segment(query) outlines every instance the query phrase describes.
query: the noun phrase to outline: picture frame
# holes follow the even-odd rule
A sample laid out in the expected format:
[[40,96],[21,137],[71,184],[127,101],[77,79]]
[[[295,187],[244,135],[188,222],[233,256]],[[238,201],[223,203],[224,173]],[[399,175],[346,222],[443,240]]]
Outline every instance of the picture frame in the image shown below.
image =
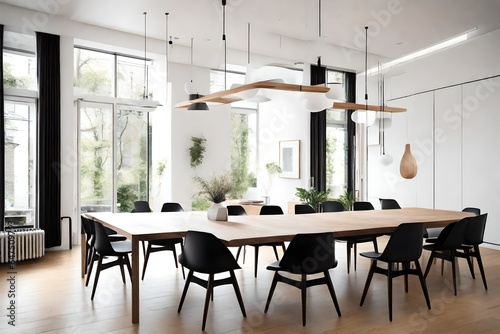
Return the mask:
[[284,141],[279,141],[279,160],[282,171],[279,176],[282,178],[300,179],[300,140],[288,140]]

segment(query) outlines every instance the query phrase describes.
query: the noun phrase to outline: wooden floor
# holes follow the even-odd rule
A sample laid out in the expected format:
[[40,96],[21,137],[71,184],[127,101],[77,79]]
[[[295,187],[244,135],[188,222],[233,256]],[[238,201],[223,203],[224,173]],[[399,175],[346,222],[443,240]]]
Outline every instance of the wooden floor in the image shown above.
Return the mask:
[[[347,275],[345,244],[337,243],[337,256],[340,266],[330,271],[342,313],[339,319],[325,286],[308,288],[307,325],[303,327],[301,321],[301,303],[299,290],[283,284],[278,285],[268,314],[263,311],[273,273],[265,271],[265,266],[274,260],[271,249],[262,248],[259,261],[260,267],[257,280],[253,275],[253,248],[248,246],[246,262],[236,275],[239,282],[248,316],[243,319],[231,286],[216,287],[214,301],[210,304],[206,333],[439,333],[500,333],[500,251],[482,248],[489,290],[485,291],[478,272],[474,281],[464,260],[459,260],[460,270],[458,297],[452,294],[450,268],[445,266],[444,276],[440,276],[440,262],[434,264],[427,281],[433,310],[427,310],[417,277],[410,277],[408,294],[404,293],[402,276],[394,280],[394,311],[392,324],[388,318],[386,278],[375,274],[363,308],[359,303],[369,264],[368,260],[358,257],[358,269]],[[141,299],[140,324],[132,325],[130,280],[124,286],[117,267],[102,272],[94,301],[90,301],[91,283],[87,288],[80,276],[80,248],[76,247],[72,250],[48,252],[42,259],[18,262],[15,271],[16,315],[15,328],[8,324],[7,314],[10,300],[8,293],[9,267],[5,264],[0,264],[0,333],[200,333],[205,290],[197,285],[191,285],[181,313],[177,314],[177,307],[184,283],[180,269],[175,269],[171,252],[156,253],[151,256],[145,279],[140,285]],[[370,249],[368,244],[359,246],[361,251]],[[427,264],[428,254],[423,253],[422,262]]]

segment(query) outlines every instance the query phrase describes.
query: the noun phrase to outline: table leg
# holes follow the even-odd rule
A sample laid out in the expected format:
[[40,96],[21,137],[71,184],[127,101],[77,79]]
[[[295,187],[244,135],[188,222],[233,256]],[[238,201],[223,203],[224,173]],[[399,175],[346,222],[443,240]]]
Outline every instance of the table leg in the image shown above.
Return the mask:
[[87,250],[87,246],[85,234],[81,234],[81,277],[84,278],[86,273],[86,262]]
[[139,323],[139,302],[140,304],[139,297],[139,239],[135,237],[132,237],[132,297],[132,323]]

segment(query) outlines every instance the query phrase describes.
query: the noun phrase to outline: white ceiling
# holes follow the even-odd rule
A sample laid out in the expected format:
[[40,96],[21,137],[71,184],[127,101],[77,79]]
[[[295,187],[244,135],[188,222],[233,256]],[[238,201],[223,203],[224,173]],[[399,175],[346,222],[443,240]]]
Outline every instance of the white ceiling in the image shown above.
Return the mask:
[[[247,52],[247,24],[251,23],[251,52],[276,57],[285,43],[304,43],[320,40],[324,43],[364,51],[364,27],[369,25],[369,53],[388,59],[394,59],[458,35],[477,27],[472,34],[478,36],[500,28],[500,0],[310,0],[227,0],[226,11],[226,23],[227,47]],[[71,20],[137,34],[144,35],[144,17],[143,12],[147,12],[147,36],[165,41],[166,31],[165,13],[169,12],[168,28],[169,34],[175,37],[174,43],[189,46],[191,36],[205,48],[212,47],[216,50],[220,50],[222,34],[222,0],[64,0],[54,1],[0,0],[0,2],[41,11],[48,11]],[[49,3],[58,5],[43,9],[43,5]],[[321,25],[319,18],[319,6],[321,2]],[[321,26],[322,38],[318,38]]]

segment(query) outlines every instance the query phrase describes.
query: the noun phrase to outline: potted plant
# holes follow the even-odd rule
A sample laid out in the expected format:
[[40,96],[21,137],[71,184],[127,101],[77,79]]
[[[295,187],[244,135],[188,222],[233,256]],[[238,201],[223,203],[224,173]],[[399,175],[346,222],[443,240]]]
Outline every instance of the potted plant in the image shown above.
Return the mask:
[[321,202],[328,200],[329,192],[330,194],[330,189],[325,190],[321,191],[316,190],[316,188],[312,187],[308,190],[301,188],[297,187],[296,195],[302,203],[310,205],[316,212],[320,211]]
[[346,190],[343,195],[340,195],[338,199],[338,201],[342,203],[346,211],[352,211],[352,210],[354,199],[351,191]]
[[262,181],[262,185],[264,189],[265,194],[264,198],[265,198],[264,204],[269,204],[269,193],[271,189],[273,181],[276,175],[282,172],[281,168],[277,163],[273,162],[270,162],[266,163],[265,167],[267,174],[267,178],[266,178]]
[[226,200],[227,194],[231,192],[234,186],[229,174],[227,173],[222,173],[218,174],[214,174],[210,179],[205,179],[199,176],[195,176],[194,180],[198,185],[200,189],[198,194],[204,197],[212,203],[207,212],[208,219],[213,220],[227,220],[227,208],[221,203]]

